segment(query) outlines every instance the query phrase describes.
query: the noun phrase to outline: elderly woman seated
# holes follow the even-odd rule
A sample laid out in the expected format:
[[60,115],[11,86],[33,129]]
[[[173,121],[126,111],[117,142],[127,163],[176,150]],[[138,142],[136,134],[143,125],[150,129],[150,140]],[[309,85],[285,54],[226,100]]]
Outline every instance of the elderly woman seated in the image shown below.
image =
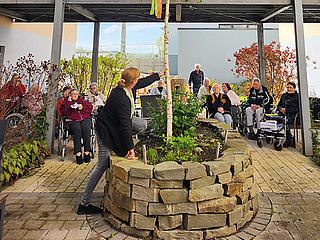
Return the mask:
[[42,109],[44,105],[41,93],[40,88],[38,84],[33,84],[30,89],[23,99],[21,105],[22,107],[26,107],[29,113],[33,115],[33,116],[39,114]]
[[226,94],[220,93],[220,88],[219,84],[215,84],[213,87],[213,94],[209,95],[208,96],[206,101],[209,113],[209,117],[217,119],[220,122],[224,122],[230,125],[231,127],[232,122],[232,118],[230,114],[231,102],[229,98]]
[[[70,97],[64,100],[60,108],[61,114],[67,117],[68,121],[67,122],[73,134],[74,148],[74,153],[76,156],[76,162],[82,165],[83,161],[87,163],[90,162],[90,154],[91,150],[90,141],[90,137],[91,129],[92,125],[91,114],[93,107],[90,103],[80,96],[79,97],[79,92],[77,89],[73,89],[70,93]],[[84,156],[82,158],[81,141],[83,137],[84,152]]]
[[94,82],[89,85],[89,92],[87,92],[87,101],[93,105],[93,112],[98,113],[100,108],[101,108],[105,105],[106,99],[106,98],[102,93],[98,91],[98,84],[95,82]]
[[279,111],[280,115],[284,115],[287,117],[286,128],[286,140],[284,144],[283,143],[283,147],[287,147],[294,146],[292,136],[290,129],[290,125],[293,125],[296,116],[299,112],[299,96],[296,90],[296,84],[293,82],[288,82],[287,85],[287,92],[282,95],[277,107],[278,112]]
[[162,98],[166,98],[167,96],[167,90],[165,86],[164,87],[164,83],[163,80],[159,80],[157,86],[158,87],[153,87],[150,92],[151,95],[161,95]]

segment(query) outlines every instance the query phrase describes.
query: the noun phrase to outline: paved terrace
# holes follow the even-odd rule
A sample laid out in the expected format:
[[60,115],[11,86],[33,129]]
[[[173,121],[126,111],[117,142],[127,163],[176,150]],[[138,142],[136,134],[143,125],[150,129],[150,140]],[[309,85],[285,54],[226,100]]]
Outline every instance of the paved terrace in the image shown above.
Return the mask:
[[[53,156],[32,176],[18,180],[12,185],[1,190],[10,194],[7,201],[3,235],[3,240],[16,239],[30,239],[34,240],[47,239],[61,240],[66,239],[78,240],[83,239],[110,239],[114,240],[121,239],[137,239],[125,235],[113,229],[104,222],[100,216],[78,216],[75,212],[89,175],[93,168],[96,161],[78,166],[68,158],[63,162],[59,161],[59,156]],[[290,239],[316,240],[320,238],[320,168],[309,158],[304,157],[295,149],[291,148],[278,152],[273,149],[271,145],[266,145],[261,149],[256,146],[255,142],[249,140],[248,143],[251,147],[255,169],[255,180],[258,184],[261,191],[259,199],[260,209],[253,222],[237,234],[223,239],[254,239],[258,240],[265,239],[285,240]],[[101,181],[95,191],[94,196],[94,204],[101,204],[103,196],[104,181]],[[67,156],[72,157],[70,148]]]

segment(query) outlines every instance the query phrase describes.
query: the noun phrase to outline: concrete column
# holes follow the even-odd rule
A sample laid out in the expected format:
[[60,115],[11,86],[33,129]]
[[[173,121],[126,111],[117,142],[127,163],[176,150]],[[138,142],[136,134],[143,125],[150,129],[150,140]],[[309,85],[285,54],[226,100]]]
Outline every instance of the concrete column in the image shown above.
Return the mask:
[[126,23],[124,22],[122,22],[121,35],[121,52],[124,53],[126,52]]
[[94,22],[94,34],[93,43],[92,60],[91,78],[91,82],[97,82],[98,68],[98,63],[99,49],[99,45],[100,27],[100,22]]
[[[54,24],[53,29],[52,39],[51,58],[51,63],[57,66],[60,70],[60,62],[61,52],[62,38],[63,30],[64,12],[65,4],[63,0],[55,0]],[[59,72],[55,71],[51,80],[54,88],[53,94],[49,97],[48,108],[46,115],[47,117],[47,121],[49,124],[48,130],[46,135],[46,139],[49,149],[53,152],[54,139],[55,135],[55,116],[57,97],[58,87],[58,83],[56,80],[58,76]]]
[[266,81],[265,66],[265,62],[264,55],[265,57],[264,50],[264,36],[263,27],[263,23],[258,23],[257,26],[258,45],[258,49],[259,65],[259,76],[262,85],[266,86]]
[[312,156],[313,152],[311,134],[310,109],[308,94],[307,67],[306,63],[305,44],[303,22],[303,15],[302,0],[294,0],[294,22],[295,32],[296,52],[298,76],[298,82],[300,101],[300,120],[302,124],[302,138],[303,154],[307,156]]

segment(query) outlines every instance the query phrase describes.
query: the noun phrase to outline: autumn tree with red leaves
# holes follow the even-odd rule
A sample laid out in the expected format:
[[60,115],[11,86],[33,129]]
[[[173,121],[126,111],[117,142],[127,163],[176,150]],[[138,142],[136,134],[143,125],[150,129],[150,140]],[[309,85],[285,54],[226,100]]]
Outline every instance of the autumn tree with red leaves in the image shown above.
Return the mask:
[[[275,97],[275,101],[278,102],[281,96],[285,89],[286,83],[290,81],[295,81],[297,77],[296,55],[295,50],[291,49],[288,47],[282,49],[281,44],[274,41],[264,47],[265,55],[266,86],[269,90]],[[257,43],[253,43],[250,47],[245,47],[240,49],[234,53],[235,61],[235,66],[231,70],[236,78],[245,77],[247,80],[245,87],[247,95],[252,85],[252,79],[259,76],[259,68],[258,45]],[[315,65],[317,63],[313,62],[311,63]],[[308,56],[306,60],[310,60]],[[232,61],[229,58],[228,61]]]

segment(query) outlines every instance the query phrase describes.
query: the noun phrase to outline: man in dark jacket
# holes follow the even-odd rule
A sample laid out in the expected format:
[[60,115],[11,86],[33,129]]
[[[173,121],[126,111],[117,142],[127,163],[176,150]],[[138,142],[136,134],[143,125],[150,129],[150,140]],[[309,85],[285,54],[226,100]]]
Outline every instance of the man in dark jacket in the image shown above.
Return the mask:
[[190,73],[189,82],[189,84],[190,88],[192,84],[193,90],[193,94],[198,95],[198,92],[203,83],[204,79],[204,72],[201,70],[200,69],[201,65],[199,64],[195,64],[195,70]]
[[296,90],[296,84],[293,82],[288,82],[287,85],[287,92],[282,95],[277,107],[277,109],[281,115],[285,115],[287,117],[286,136],[286,140],[284,144],[282,145],[285,147],[289,147],[291,144],[291,140],[292,136],[290,131],[290,127],[294,122],[296,116],[299,112],[299,99],[298,94]]
[[267,88],[266,87],[261,85],[260,80],[261,79],[255,78],[253,81],[253,86],[250,90],[247,101],[249,105],[250,106],[246,108],[247,126],[249,127],[249,133],[248,138],[251,139],[256,139],[256,134],[254,133],[253,126],[253,118],[254,112],[256,116],[257,126],[258,131],[260,128],[260,121],[262,120],[263,116],[263,111],[269,112],[271,107],[271,105],[273,102],[272,98],[269,93]]

